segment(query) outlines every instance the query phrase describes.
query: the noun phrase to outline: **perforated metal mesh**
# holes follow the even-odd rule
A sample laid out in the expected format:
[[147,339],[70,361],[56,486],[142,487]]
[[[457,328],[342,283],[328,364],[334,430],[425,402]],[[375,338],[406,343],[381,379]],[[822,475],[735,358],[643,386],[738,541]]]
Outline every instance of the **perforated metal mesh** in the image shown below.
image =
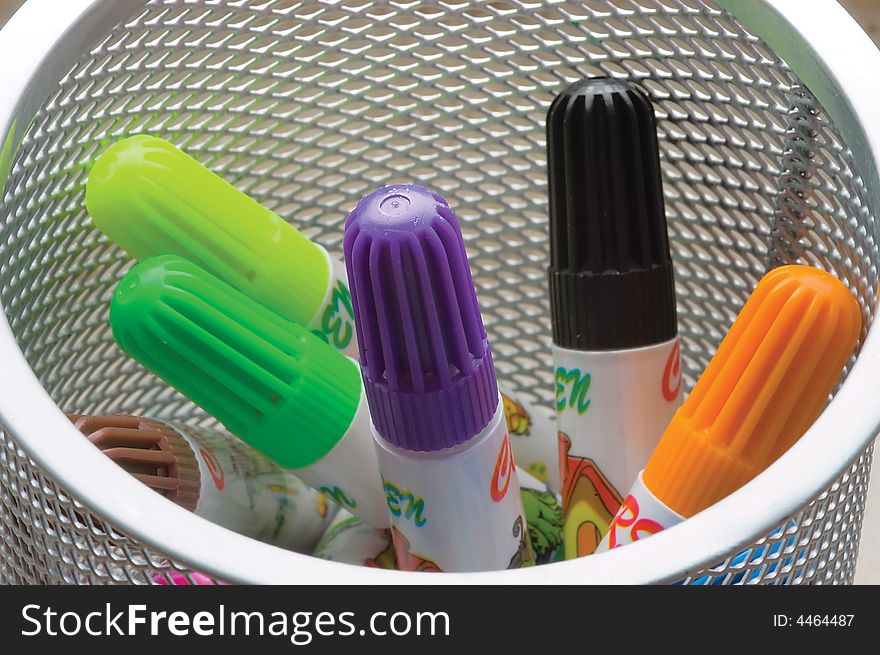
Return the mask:
[[[501,379],[535,401],[550,402],[549,324],[545,280],[547,219],[543,120],[547,105],[563,85],[589,74],[638,79],[656,103],[688,388],[705,365],[751,288],[769,266],[794,260],[833,270],[860,298],[868,325],[879,261],[874,220],[851,155],[819,104],[778,57],[728,14],[705,2],[672,0],[561,2],[373,2],[369,0],[305,3],[289,0],[155,1],[77,62],[33,122],[15,160],[4,200],[5,219],[0,240],[0,298],[20,347],[47,390],[64,411],[140,413],[209,425],[211,420],[121,354],[113,343],[105,316],[112,288],[131,262],[92,227],[84,207],[83,189],[90,163],[114,139],[140,132],[156,133],[174,142],[340,255],[343,219],[360,196],[382,183],[419,180],[447,196],[461,218]],[[0,435],[0,582],[158,582],[174,567],[161,552],[160,538],[148,548],[109,526],[40,473],[6,428]],[[833,487],[805,500],[805,508],[755,545],[721,563],[703,562],[686,582],[703,584],[849,582],[852,578],[871,457],[868,449]]]

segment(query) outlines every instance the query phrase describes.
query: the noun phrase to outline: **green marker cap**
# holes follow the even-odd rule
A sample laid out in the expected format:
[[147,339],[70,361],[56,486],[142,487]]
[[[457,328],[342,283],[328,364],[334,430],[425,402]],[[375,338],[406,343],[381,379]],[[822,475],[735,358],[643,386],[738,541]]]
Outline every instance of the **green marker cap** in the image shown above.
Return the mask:
[[361,402],[362,386],[358,365],[304,328],[277,315],[194,264],[177,255],[165,255],[140,261],[119,283],[110,306],[110,323],[114,337],[122,350],[218,419],[234,434],[284,467],[296,469],[312,465],[328,453],[343,438]]
[[165,254],[180,254],[287,319],[310,326],[325,299],[332,274],[330,261],[326,251],[274,213],[237,189],[194,159],[163,139],[139,134],[111,145],[95,162],[86,184],[86,204],[95,226],[136,259]]

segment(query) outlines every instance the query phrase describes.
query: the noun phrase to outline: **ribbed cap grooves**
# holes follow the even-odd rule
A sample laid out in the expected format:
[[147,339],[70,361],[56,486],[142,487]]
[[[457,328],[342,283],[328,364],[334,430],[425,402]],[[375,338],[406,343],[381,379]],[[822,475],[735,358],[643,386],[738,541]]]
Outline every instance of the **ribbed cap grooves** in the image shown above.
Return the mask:
[[411,451],[435,451],[461,444],[483,431],[497,408],[498,394],[490,347],[484,329],[458,220],[445,199],[418,185],[397,185],[381,188],[363,198],[346,220],[344,247],[356,323],[362,373],[373,422],[378,433],[390,443]]
[[578,81],[561,93],[551,104],[547,116],[548,175],[551,253],[549,271],[550,300],[554,342],[565,349],[602,350],[640,347],[669,340],[677,334],[677,325],[673,274],[664,208],[655,117],[649,97],[637,87],[623,81],[601,78]]
[[108,148],[98,159],[90,172],[86,189],[87,208],[96,226],[136,259],[165,254],[181,255],[288,319],[305,324],[311,321],[326,295],[329,277],[326,252],[281,218],[246,195],[173,145],[157,137],[138,135],[119,141]]
[[187,260],[171,255],[147,259],[135,266],[120,282],[110,306],[110,324],[120,348],[218,419],[233,433],[286,468],[300,468],[312,464],[326,454],[343,437],[357,409],[362,391],[356,364],[304,328],[275,314]]
[[845,286],[830,274],[805,266],[784,266],[769,273],[760,281],[686,401],[674,416],[647,465],[644,476],[645,485],[668,506],[687,518],[719,501],[759,474],[790,448],[819,415],[858,338],[862,324],[859,306]]
[[134,477],[175,503],[190,511],[196,511],[200,494],[200,475],[198,463],[191,447],[174,429],[158,421],[128,415],[82,416],[70,415],[75,427],[106,455]]

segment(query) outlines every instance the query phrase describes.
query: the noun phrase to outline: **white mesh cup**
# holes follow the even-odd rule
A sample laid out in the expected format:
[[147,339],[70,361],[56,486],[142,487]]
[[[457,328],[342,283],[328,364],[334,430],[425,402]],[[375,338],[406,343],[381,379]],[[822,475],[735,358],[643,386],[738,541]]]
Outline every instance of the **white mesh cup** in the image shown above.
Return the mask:
[[[874,438],[880,428],[880,338],[869,327],[878,283],[877,206],[880,127],[873,122],[880,88],[880,54],[842,8],[830,0],[804,5],[794,0],[621,0],[577,2],[460,2],[448,4],[346,0],[305,4],[291,0],[29,0],[0,34],[0,132],[3,136],[0,170],[5,187],[0,239],[0,581],[11,583],[152,583],[199,571],[229,582],[315,583],[336,582],[561,582],[816,583],[852,581]],[[383,183],[419,181],[446,196],[460,215],[500,379],[529,399],[549,406],[552,387],[546,290],[547,232],[544,115],[551,98],[568,82],[597,73],[637,80],[650,95],[657,111],[667,210],[675,265],[686,381],[691,386],[758,278],[776,263],[799,262],[820,266],[840,277],[861,302],[866,327],[847,376],[819,420],[793,449],[754,481],[703,513],[650,539],[601,555],[519,571],[429,576],[348,566],[288,552],[233,534],[172,505],[108,461],[67,422],[62,412],[146,414],[211,427],[213,421],[123,355],[114,345],[107,324],[108,298],[131,261],[94,229],[84,207],[84,185],[90,164],[111,141],[147,131],[170,139],[339,255],[344,217],[360,196]]]

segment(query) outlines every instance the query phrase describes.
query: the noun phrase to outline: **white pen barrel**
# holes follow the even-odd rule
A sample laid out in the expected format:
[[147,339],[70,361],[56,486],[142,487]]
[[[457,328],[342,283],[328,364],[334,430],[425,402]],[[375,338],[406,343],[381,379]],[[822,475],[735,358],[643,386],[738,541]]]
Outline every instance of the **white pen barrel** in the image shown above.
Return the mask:
[[[345,510],[340,510],[322,537],[312,554],[318,558],[350,564],[375,568],[396,569],[397,565],[389,530],[379,530],[371,528]],[[556,549],[560,547],[562,534],[561,510],[555,496],[550,493],[544,483],[517,467],[517,471],[529,534],[538,538],[531,545],[536,558],[540,563],[552,562]]]
[[388,511],[390,515],[398,568],[405,570],[460,572],[509,569],[533,564],[520,490],[502,406],[500,400],[495,414],[481,434],[457,447],[433,453],[417,453],[396,448],[374,432]]
[[362,396],[357,410],[345,434],[329,453],[312,465],[295,470],[296,475],[313,487],[329,495],[341,506],[372,527],[381,529],[389,527],[389,517],[384,498],[377,457],[371,434],[370,416],[366,401]]
[[607,531],[623,500],[622,492],[630,487],[645,465],[681,401],[680,343],[677,337],[666,342],[641,348],[613,351],[580,351],[554,347],[557,421],[560,455],[566,557],[569,559],[593,553]]
[[191,447],[199,468],[200,480],[200,492],[195,514],[241,534],[294,551],[308,553],[312,551],[336,513],[337,507],[319,493],[308,487],[294,475],[243,443],[222,433],[185,426],[168,425]]
[[610,528],[597,549],[597,552],[602,552],[634,542],[673,526],[683,521],[684,517],[669,508],[661,501],[644,485],[642,472],[640,472],[632,488],[612,521]]

